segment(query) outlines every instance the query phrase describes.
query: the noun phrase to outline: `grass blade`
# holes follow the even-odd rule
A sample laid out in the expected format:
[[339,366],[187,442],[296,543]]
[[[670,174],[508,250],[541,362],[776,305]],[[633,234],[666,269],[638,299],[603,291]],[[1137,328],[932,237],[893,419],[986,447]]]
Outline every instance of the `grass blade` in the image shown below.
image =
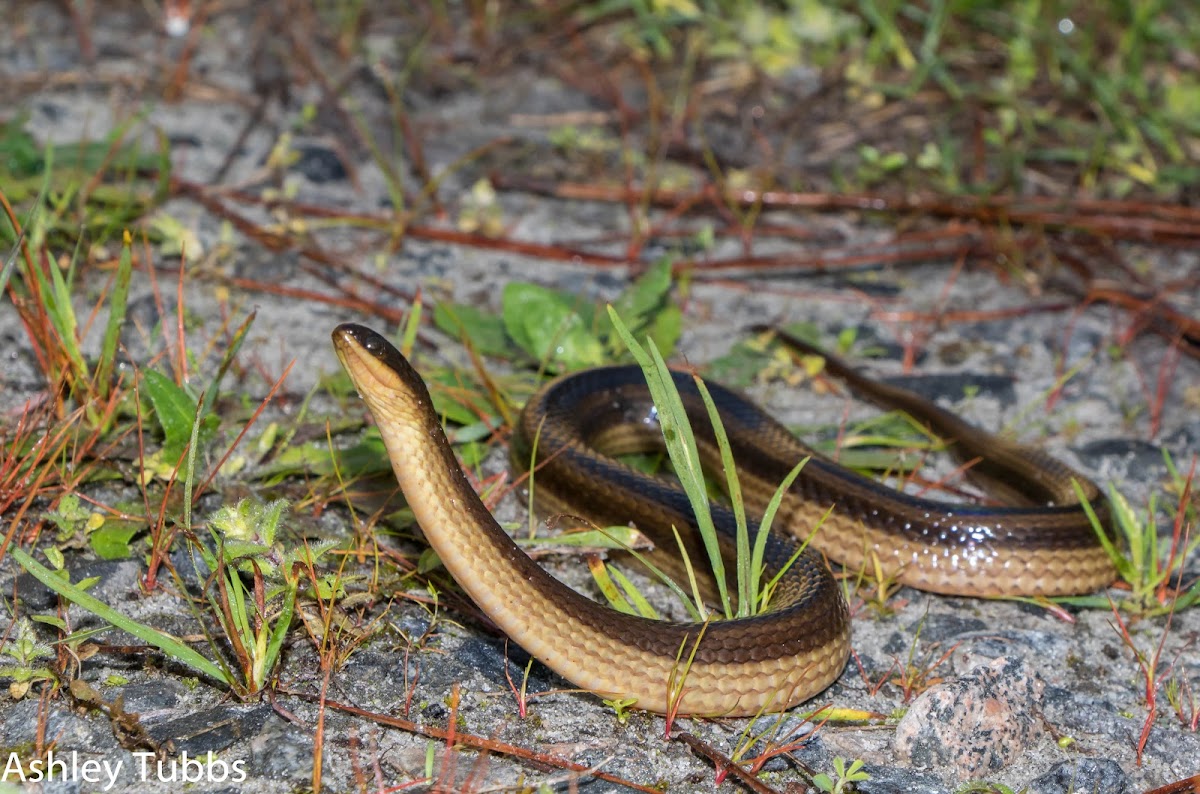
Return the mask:
[[219,667],[173,636],[132,620],[64,579],[35,560],[20,548],[12,547],[9,552],[18,563],[31,575],[54,592],[104,620],[162,651],[172,658],[200,673],[230,686],[234,684]]
[[752,564],[746,515],[740,484],[727,435],[710,392],[699,377],[692,377],[704,403],[720,454],[726,482],[726,489],[735,517],[736,529],[737,613],[738,618],[754,614],[756,601],[757,571]]
[[115,282],[110,302],[110,312],[105,331],[95,377],[95,389],[102,399],[106,399],[111,391],[111,378],[115,364],[116,352],[121,327],[126,317],[127,303],[132,274],[131,236],[127,230],[124,233],[122,253],[119,259]]
[[611,306],[608,312],[615,329],[644,372],[652,399],[658,411],[658,419],[665,443],[676,474],[684,488],[693,511],[697,527],[708,555],[722,608],[727,619],[733,616],[719,542],[711,517],[710,506],[697,447],[671,372],[654,345],[650,345],[649,352],[637,342]]

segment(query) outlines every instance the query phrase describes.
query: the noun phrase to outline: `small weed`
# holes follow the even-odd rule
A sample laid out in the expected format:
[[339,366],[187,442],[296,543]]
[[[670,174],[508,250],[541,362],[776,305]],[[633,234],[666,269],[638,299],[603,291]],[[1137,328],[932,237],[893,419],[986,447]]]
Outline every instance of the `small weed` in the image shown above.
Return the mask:
[[[867,605],[876,615],[882,617],[890,616],[894,611],[891,601],[903,586],[897,581],[903,570],[902,567],[886,571],[874,549],[864,554],[864,563],[855,576],[846,575],[841,579],[844,595],[848,603],[853,605],[852,613],[857,611],[859,604]],[[870,588],[868,595],[864,598],[863,594],[869,584]]]
[[865,781],[870,779],[870,775],[864,771],[864,761],[857,759],[853,760],[847,767],[846,760],[836,756],[833,760],[833,774],[821,773],[813,776],[812,783],[818,789],[829,794],[840,794],[856,790],[856,783]]
[[[214,664],[186,644],[167,634],[144,624],[133,621],[89,594],[77,584],[73,584],[59,574],[58,570],[52,570],[39,563],[21,549],[13,546],[8,553],[32,576],[55,593],[162,651],[180,663],[196,671],[233,688],[236,682],[219,666]],[[61,554],[54,555],[60,561],[54,566],[61,570]]]
[[[40,214],[44,219],[30,239],[36,249],[48,240],[57,246],[70,248],[83,239],[100,244],[131,226],[167,197],[171,172],[170,152],[164,135],[157,152],[145,152],[125,140],[135,138],[141,119],[135,116],[116,125],[106,140],[74,142],[41,147],[24,128],[27,120],[19,116],[0,125],[0,181],[9,200],[26,212]],[[0,246],[14,241],[20,235],[0,226]]]
[[509,671],[508,656],[508,642],[506,638],[505,645],[505,663],[504,667],[506,680],[513,694],[517,704],[519,716],[523,719],[527,716],[529,701],[530,697],[528,693],[528,681],[534,660],[532,656],[528,659],[524,668],[520,686],[515,684]]
[[632,709],[636,706],[637,698],[619,698],[617,699],[604,699],[603,704],[614,710],[614,715],[618,723],[622,725],[627,723]]
[[[782,713],[749,721],[739,736],[737,746],[730,756],[730,761],[741,765],[750,775],[757,775],[770,759],[788,754],[808,743],[829,720],[832,709],[823,707],[808,714]],[[750,751],[761,748],[754,757],[748,757]],[[767,723],[766,728],[758,730],[763,723]],[[718,783],[723,782],[723,777],[718,775]],[[797,726],[796,720],[802,720]]]
[[1147,711],[1141,732],[1135,744],[1137,762],[1140,766],[1145,747],[1158,712],[1158,692],[1162,684],[1159,668],[1159,663],[1172,623],[1174,612],[1168,612],[1165,626],[1153,650],[1148,652],[1139,647],[1131,634],[1127,623],[1118,610],[1117,605],[1114,601],[1111,605],[1113,620],[1109,623],[1119,635],[1123,643],[1133,654],[1141,675],[1144,687],[1144,700]]
[[1177,672],[1166,681],[1164,692],[1168,702],[1181,725],[1195,733],[1200,726],[1200,702],[1190,681],[1184,674]]
[[[501,315],[495,316],[470,306],[438,303],[434,311],[434,322],[441,330],[461,340],[479,354],[535,364],[544,371],[555,373],[580,369],[612,362],[626,348],[609,317],[594,304],[572,294],[525,282],[510,282],[503,288]],[[612,305],[633,334],[646,335],[669,356],[681,332],[682,312],[670,301],[671,269],[669,261],[661,260],[633,282]]]
[[867,686],[870,694],[874,696],[888,683],[900,689],[904,703],[908,703],[914,696],[940,681],[933,675],[934,671],[949,659],[958,646],[954,645],[935,658],[936,644],[928,651],[918,656],[918,649],[925,620],[923,616],[909,646],[907,658],[903,661],[895,656],[890,666],[875,681],[871,680],[856,652],[852,654],[862,679]]
[[[126,231],[108,302],[109,317],[103,333],[100,356],[93,368],[83,357],[83,328],[87,327],[77,316],[71,300],[77,261],[73,256],[65,269],[48,251],[22,246],[20,281],[11,285],[10,294],[28,334],[33,351],[47,382],[61,388],[81,406],[90,425],[99,426],[102,420],[112,416],[99,410],[120,387],[122,374],[114,381],[114,366],[120,329],[125,317],[127,300],[132,273],[132,239]],[[8,219],[16,230],[21,228],[13,216]],[[66,412],[60,405],[59,416]]]
[[[210,606],[230,643],[239,666],[240,677],[235,691],[246,697],[254,696],[266,686],[274,672],[294,611],[304,572],[313,570],[315,562],[335,544],[328,542],[288,549],[275,539],[287,503],[278,499],[265,505],[245,498],[235,507],[223,507],[212,516],[209,527],[215,546],[215,553],[202,543],[192,544],[211,573],[203,589]],[[249,577],[249,586],[242,580]]]
[[[709,563],[725,618],[749,616],[765,609],[770,591],[778,577],[792,563],[791,559],[770,581],[761,581],[766,539],[783,498],[805,463],[802,459],[778,486],[765,510],[751,546],[744,505],[730,446],[713,401],[702,381],[694,379],[708,412],[722,460],[728,494],[736,520],[736,556],[737,610],[733,607],[727,588],[724,562],[719,537],[713,523],[707,486],[696,441],[672,374],[652,340],[648,350],[639,344],[613,308],[608,313],[615,329],[644,372],[674,471],[689,498],[698,529],[709,558]],[[702,598],[693,583],[693,606],[701,615],[705,615]],[[794,552],[793,560],[800,556],[808,541]]]
[[8,630],[13,633],[0,646],[3,656],[9,658],[0,660],[0,677],[11,679],[9,694],[15,701],[23,698],[33,684],[45,681],[52,681],[57,678],[49,668],[38,664],[38,660],[56,657],[54,651],[50,646],[38,641],[31,621],[27,618],[22,617]]
[[890,179],[894,174],[907,166],[909,161],[908,156],[902,152],[882,152],[874,146],[866,145],[859,149],[860,163],[858,173],[858,180],[866,186],[873,186]]
[[[1197,463],[1195,457],[1186,476],[1181,476],[1164,449],[1164,458],[1172,478],[1171,490],[1178,494],[1173,513],[1170,543],[1165,549],[1161,547],[1157,526],[1158,494],[1151,494],[1145,512],[1139,515],[1115,487],[1109,489],[1109,500],[1117,539],[1110,538],[1102,523],[1076,484],[1081,502],[1129,594],[1116,604],[1133,615],[1155,616],[1184,610],[1200,603],[1200,580],[1189,583],[1183,581],[1185,565],[1200,546],[1200,533],[1192,534],[1195,511],[1192,495]],[[1101,596],[1056,599],[1065,603],[1094,607],[1108,606],[1110,602]]]

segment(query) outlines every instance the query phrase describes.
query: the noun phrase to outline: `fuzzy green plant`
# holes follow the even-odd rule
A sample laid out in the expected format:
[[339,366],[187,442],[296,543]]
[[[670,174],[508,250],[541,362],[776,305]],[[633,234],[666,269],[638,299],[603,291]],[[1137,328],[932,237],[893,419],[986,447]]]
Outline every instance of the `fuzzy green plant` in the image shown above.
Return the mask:
[[35,629],[29,619],[23,617],[17,620],[11,635],[0,650],[0,678],[10,678],[9,694],[15,700],[23,698],[35,682],[55,680],[54,672],[39,662],[43,659],[53,659],[55,655],[53,648],[38,640]]
[[235,507],[223,506],[211,518],[208,525],[215,551],[202,542],[193,545],[211,573],[204,589],[212,614],[216,615],[240,668],[240,686],[248,696],[256,694],[266,687],[279,661],[282,646],[293,617],[299,591],[308,571],[314,571],[317,559],[336,544],[332,541],[288,547],[276,537],[287,506],[286,500],[275,500],[265,504],[244,498]]

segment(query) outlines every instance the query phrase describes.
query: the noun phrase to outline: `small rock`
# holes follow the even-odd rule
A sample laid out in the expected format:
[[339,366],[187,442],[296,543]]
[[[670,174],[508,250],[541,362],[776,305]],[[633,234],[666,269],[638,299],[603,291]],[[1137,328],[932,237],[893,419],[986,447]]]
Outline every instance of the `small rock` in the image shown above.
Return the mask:
[[1013,377],[980,372],[961,372],[954,373],[894,376],[883,378],[887,383],[905,388],[931,400],[942,399],[953,402],[961,401],[965,394],[971,393],[994,398],[1003,405],[1010,405],[1017,401]]
[[194,757],[203,755],[209,752],[219,753],[240,739],[256,736],[274,712],[270,705],[256,705],[248,707],[225,706],[189,713],[176,719],[148,726],[148,733],[161,744],[172,740],[175,752],[185,752]]
[[978,618],[954,614],[929,614],[914,622],[907,628],[911,635],[915,635],[919,630],[922,643],[943,643],[948,645],[963,635],[989,630],[986,622]]
[[347,179],[347,172],[336,152],[327,147],[317,144],[301,144],[296,145],[299,158],[293,167],[305,176],[309,181],[319,184],[341,181]]
[[932,768],[952,774],[959,779],[986,777],[1003,768],[1014,760],[1040,732],[1039,711],[1045,685],[1034,669],[1018,657],[1002,657],[972,670],[959,678],[930,688],[915,701],[898,725],[894,739],[894,749],[901,761],[918,768]]
[[1126,470],[1165,471],[1161,447],[1155,444],[1140,439],[1112,437],[1096,440],[1083,445],[1076,450],[1078,457],[1088,465],[1099,469],[1104,464],[1124,466]]
[[949,794],[950,790],[934,775],[893,767],[877,767],[873,765],[867,765],[866,769],[870,776],[868,780],[857,783],[854,790],[860,794]]
[[1068,794],[1072,792],[1089,792],[1089,794],[1129,794],[1132,790],[1129,779],[1116,761],[1109,759],[1078,758],[1060,763],[1049,772],[1030,782],[1025,791],[1029,794]]
[[266,722],[259,733],[251,739],[252,759],[250,767],[254,774],[276,780],[288,781],[298,788],[303,781],[311,778],[314,740],[311,734],[281,720],[272,719]]
[[[137,593],[140,570],[139,564],[131,560],[92,560],[67,566],[71,583],[93,578],[97,580],[89,593],[112,606],[128,599],[130,593]],[[27,573],[22,573],[18,576],[16,588],[25,606],[32,612],[44,612],[53,609],[58,600],[58,595]]]

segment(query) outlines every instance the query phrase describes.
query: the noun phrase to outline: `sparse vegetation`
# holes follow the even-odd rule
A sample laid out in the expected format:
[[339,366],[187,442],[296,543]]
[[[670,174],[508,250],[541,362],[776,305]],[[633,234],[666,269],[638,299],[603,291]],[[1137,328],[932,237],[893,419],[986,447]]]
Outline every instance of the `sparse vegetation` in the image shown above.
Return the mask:
[[[0,556],[57,595],[57,609],[29,611],[21,575],[0,642],[0,672],[13,699],[43,696],[40,715],[90,668],[97,640],[113,627],[237,698],[312,698],[319,704],[311,788],[322,789],[325,715],[336,711],[426,737],[427,764],[397,784],[484,789],[485,760],[454,764],[464,747],[557,769],[526,788],[618,774],[470,733],[456,692],[428,714],[450,715],[445,730],[421,716],[421,663],[435,653],[446,616],[468,611],[431,556],[408,544],[412,514],[393,501],[386,457],[339,374],[295,395],[270,340],[254,337],[253,295],[379,320],[420,363],[459,453],[493,503],[512,487],[486,463],[521,402],[549,375],[618,360],[626,343],[603,307],[609,299],[634,339],[651,339],[668,359],[716,285],[735,298],[767,290],[867,307],[882,335],[864,340],[849,314],[839,348],[862,356],[885,345],[912,365],[937,330],[968,328],[962,356],[978,353],[976,327],[1051,312],[1063,319],[1057,387],[1024,416],[1048,414],[1078,372],[1093,365],[1134,366],[1140,387],[1120,395],[1129,434],[1156,438],[1179,393],[1174,376],[1185,356],[1200,355],[1195,273],[1158,271],[1155,257],[1200,241],[1191,194],[1200,178],[1200,12],[1190,4],[1016,0],[1007,3],[838,1],[615,0],[599,4],[419,3],[385,13],[361,3],[241,4],[207,10],[184,49],[143,47],[116,72],[84,63],[68,72],[4,73],[10,116],[0,120],[0,330],[22,374],[0,391]],[[1164,486],[1136,509],[1117,487],[1109,491],[1119,542],[1110,546],[1121,588],[1057,606],[1107,610],[1146,713],[1133,753],[1142,761],[1152,726],[1195,731],[1200,711],[1179,620],[1198,604],[1195,460],[1167,460]],[[422,257],[427,246],[589,268],[590,281],[509,279],[496,293],[455,282],[454,264],[431,267],[452,282],[400,283],[389,269],[396,257]],[[937,443],[905,419],[891,415],[812,428],[845,464],[906,477]],[[339,702],[340,672],[361,645],[377,638],[403,653],[403,720]],[[247,116],[245,129],[210,185],[186,135],[159,129],[157,112],[198,97]],[[819,364],[777,355],[760,338],[729,328],[729,352],[707,375],[735,385],[819,382]],[[887,670],[861,665],[870,709],[888,710],[932,684],[950,649],[921,643],[919,627]],[[130,601],[162,596],[189,628],[173,634],[93,595],[97,581],[74,574],[81,561],[131,561],[139,575]],[[47,144],[36,104],[62,87],[103,94],[114,117]],[[479,117],[489,134],[451,152],[422,109],[458,92],[502,96]],[[245,29],[254,97],[197,68],[192,57],[230,23]],[[581,238],[523,224],[528,204],[551,199],[565,216],[617,205],[619,222]],[[898,610],[895,582],[869,567],[843,579],[850,601],[882,620]],[[534,75],[572,92],[571,112],[527,113],[499,92]],[[896,299],[879,268],[908,276],[910,263],[953,263],[921,303]],[[1005,307],[961,298],[958,280],[966,272],[1021,286],[1029,300]],[[346,170],[351,199],[322,195],[305,162],[332,137],[327,159]],[[3,41],[45,70],[43,32],[16,9]],[[848,792],[865,777],[861,762],[840,759],[810,782],[823,792]],[[766,760],[793,756],[796,743],[783,740],[752,759],[743,745],[729,762],[764,786]],[[720,606],[726,617],[757,604],[751,529],[738,593]],[[60,4],[82,58],[92,51],[90,4]],[[1096,302],[1113,308],[1108,336],[1075,335],[1076,317]],[[521,717],[538,718],[528,665],[512,688]],[[1142,372],[1132,338],[1154,333],[1156,371]],[[632,743],[645,734],[626,702],[608,703]],[[597,561],[617,593],[645,612],[634,587]],[[285,662],[311,652],[313,677],[290,677]],[[862,723],[883,720],[856,703],[831,712]],[[419,603],[421,619],[393,620],[394,599]],[[893,228],[890,235],[843,235],[842,226]],[[589,551],[633,538],[576,538]],[[71,602],[105,622],[80,629]],[[836,273],[836,277],[788,283],[783,276]],[[258,272],[257,256],[288,267]],[[280,342],[285,357],[311,354]],[[331,513],[345,531],[328,536]]]

